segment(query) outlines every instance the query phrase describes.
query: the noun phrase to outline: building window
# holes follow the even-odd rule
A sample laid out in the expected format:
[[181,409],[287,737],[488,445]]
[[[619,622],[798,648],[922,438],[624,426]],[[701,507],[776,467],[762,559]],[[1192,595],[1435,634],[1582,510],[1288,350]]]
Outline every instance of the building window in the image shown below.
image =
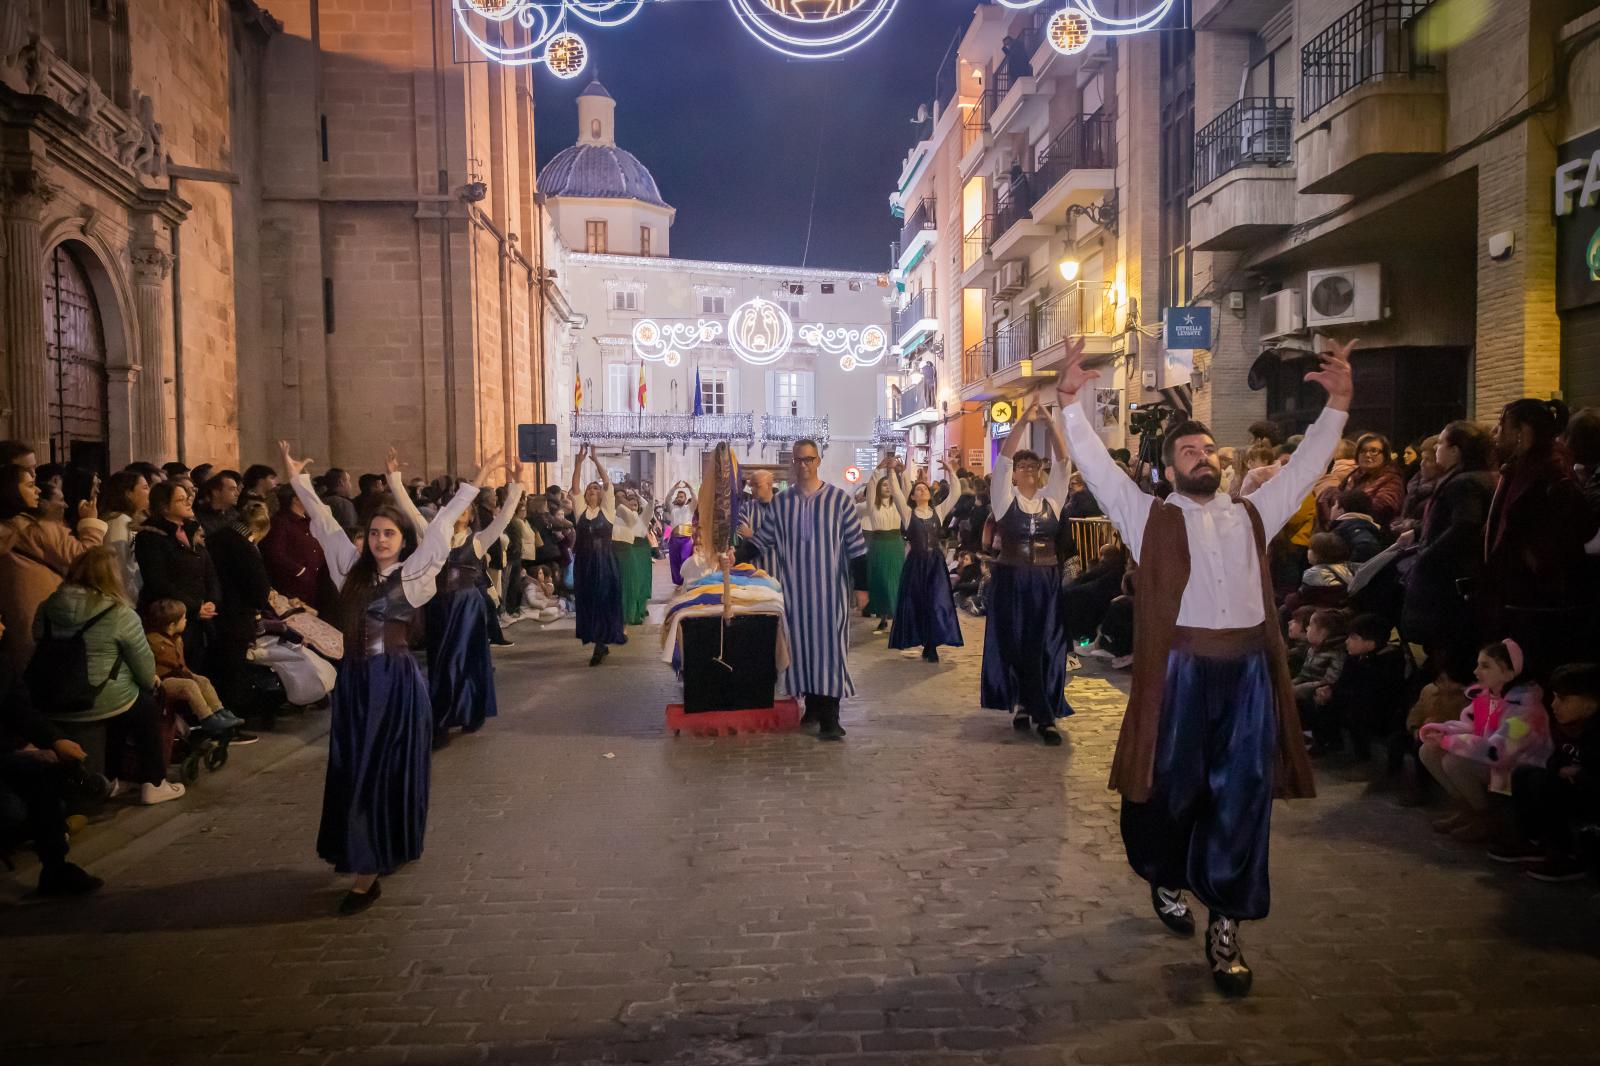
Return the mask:
[[652,232],[650,227],[646,226],[640,226],[640,255],[647,257],[652,256]]
[[700,370],[702,411],[707,415],[723,415],[728,413],[731,400],[730,393],[730,377],[731,371],[727,368],[704,368]]
[[607,222],[603,220],[588,220],[585,224],[585,250],[589,253],[606,253],[608,249]]
[[605,410],[613,412],[628,411],[632,409],[631,398],[633,394],[630,387],[632,383],[631,368],[627,363],[608,363],[606,367],[605,390]]
[[780,416],[791,417],[812,417],[811,373],[800,371],[774,371],[773,378],[772,413]]
[[726,315],[726,297],[721,295],[714,296],[708,295],[702,295],[701,302],[701,313],[708,315]]
[[633,290],[617,290],[613,295],[612,309],[619,311],[638,311],[638,293]]
[[1185,306],[1192,300],[1192,264],[1189,252],[1190,226],[1189,203],[1193,182],[1193,150],[1195,127],[1195,90],[1194,31],[1186,30],[1161,34],[1161,155],[1159,193],[1161,202],[1160,231],[1161,251],[1160,293],[1162,306]]
[[792,319],[799,319],[801,315],[801,301],[794,299],[779,299],[777,302],[788,316]]

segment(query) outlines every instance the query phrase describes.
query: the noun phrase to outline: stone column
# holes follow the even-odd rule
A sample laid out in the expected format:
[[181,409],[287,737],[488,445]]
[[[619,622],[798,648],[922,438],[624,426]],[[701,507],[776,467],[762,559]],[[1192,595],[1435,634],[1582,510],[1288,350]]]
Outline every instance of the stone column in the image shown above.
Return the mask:
[[134,268],[139,350],[138,370],[135,385],[137,418],[134,438],[137,458],[158,463],[171,454],[167,439],[166,370],[166,329],[169,318],[166,283],[173,261],[171,255],[159,248],[146,246],[133,249],[131,256]]
[[33,445],[42,461],[49,457],[48,394],[46,376],[42,234],[43,209],[56,190],[32,169],[11,171],[0,177],[0,254],[5,258],[0,267],[0,298],[4,298],[3,333],[8,362],[10,425],[10,436]]

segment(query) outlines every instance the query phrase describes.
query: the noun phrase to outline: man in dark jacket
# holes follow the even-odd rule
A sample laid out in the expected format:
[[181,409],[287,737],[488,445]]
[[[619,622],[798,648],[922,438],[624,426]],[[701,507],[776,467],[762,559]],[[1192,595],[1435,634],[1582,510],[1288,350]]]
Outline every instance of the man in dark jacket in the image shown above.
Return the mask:
[[201,527],[208,536],[237,520],[239,513],[238,506],[241,490],[241,477],[233,470],[222,470],[214,473],[199,489],[199,501],[195,508],[195,515]]
[[67,860],[68,849],[64,799],[69,773],[79,772],[86,755],[79,745],[63,736],[33,705],[30,693],[5,659],[0,659],[0,796],[10,793],[20,801],[25,813],[25,830],[42,865],[38,889],[43,896],[69,896],[90,893],[103,886],[103,881]]
[[328,505],[340,527],[353,537],[357,534],[358,518],[353,498],[353,492],[349,473],[344,469],[335,467],[330,469],[323,475],[321,500]]

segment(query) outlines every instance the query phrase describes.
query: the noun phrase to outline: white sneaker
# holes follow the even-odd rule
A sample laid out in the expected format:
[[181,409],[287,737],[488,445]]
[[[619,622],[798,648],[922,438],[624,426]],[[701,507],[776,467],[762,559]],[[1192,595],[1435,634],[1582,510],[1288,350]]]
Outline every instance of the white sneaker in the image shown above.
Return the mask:
[[1114,658],[1113,654],[1097,644],[1086,651],[1087,655],[1093,658],[1105,660],[1110,660]]
[[145,805],[155,805],[180,798],[185,794],[186,790],[183,784],[175,782],[163,782],[159,784],[142,783],[140,787],[140,802]]
[[113,777],[109,782],[109,790],[107,795],[107,799],[127,795],[133,790],[133,784]]
[[1112,668],[1120,670],[1129,668],[1135,659],[1131,654],[1114,658],[1111,661]]

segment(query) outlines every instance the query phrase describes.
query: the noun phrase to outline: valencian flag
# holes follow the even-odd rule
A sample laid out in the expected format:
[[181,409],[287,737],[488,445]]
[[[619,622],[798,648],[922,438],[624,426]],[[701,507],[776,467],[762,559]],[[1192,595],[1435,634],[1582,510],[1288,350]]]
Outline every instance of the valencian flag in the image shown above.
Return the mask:
[[574,410],[581,410],[583,398],[583,391],[581,378],[575,378],[574,399]]
[[647,386],[642,362],[639,369],[639,376],[637,392],[638,409],[642,413],[646,411],[647,397]]

